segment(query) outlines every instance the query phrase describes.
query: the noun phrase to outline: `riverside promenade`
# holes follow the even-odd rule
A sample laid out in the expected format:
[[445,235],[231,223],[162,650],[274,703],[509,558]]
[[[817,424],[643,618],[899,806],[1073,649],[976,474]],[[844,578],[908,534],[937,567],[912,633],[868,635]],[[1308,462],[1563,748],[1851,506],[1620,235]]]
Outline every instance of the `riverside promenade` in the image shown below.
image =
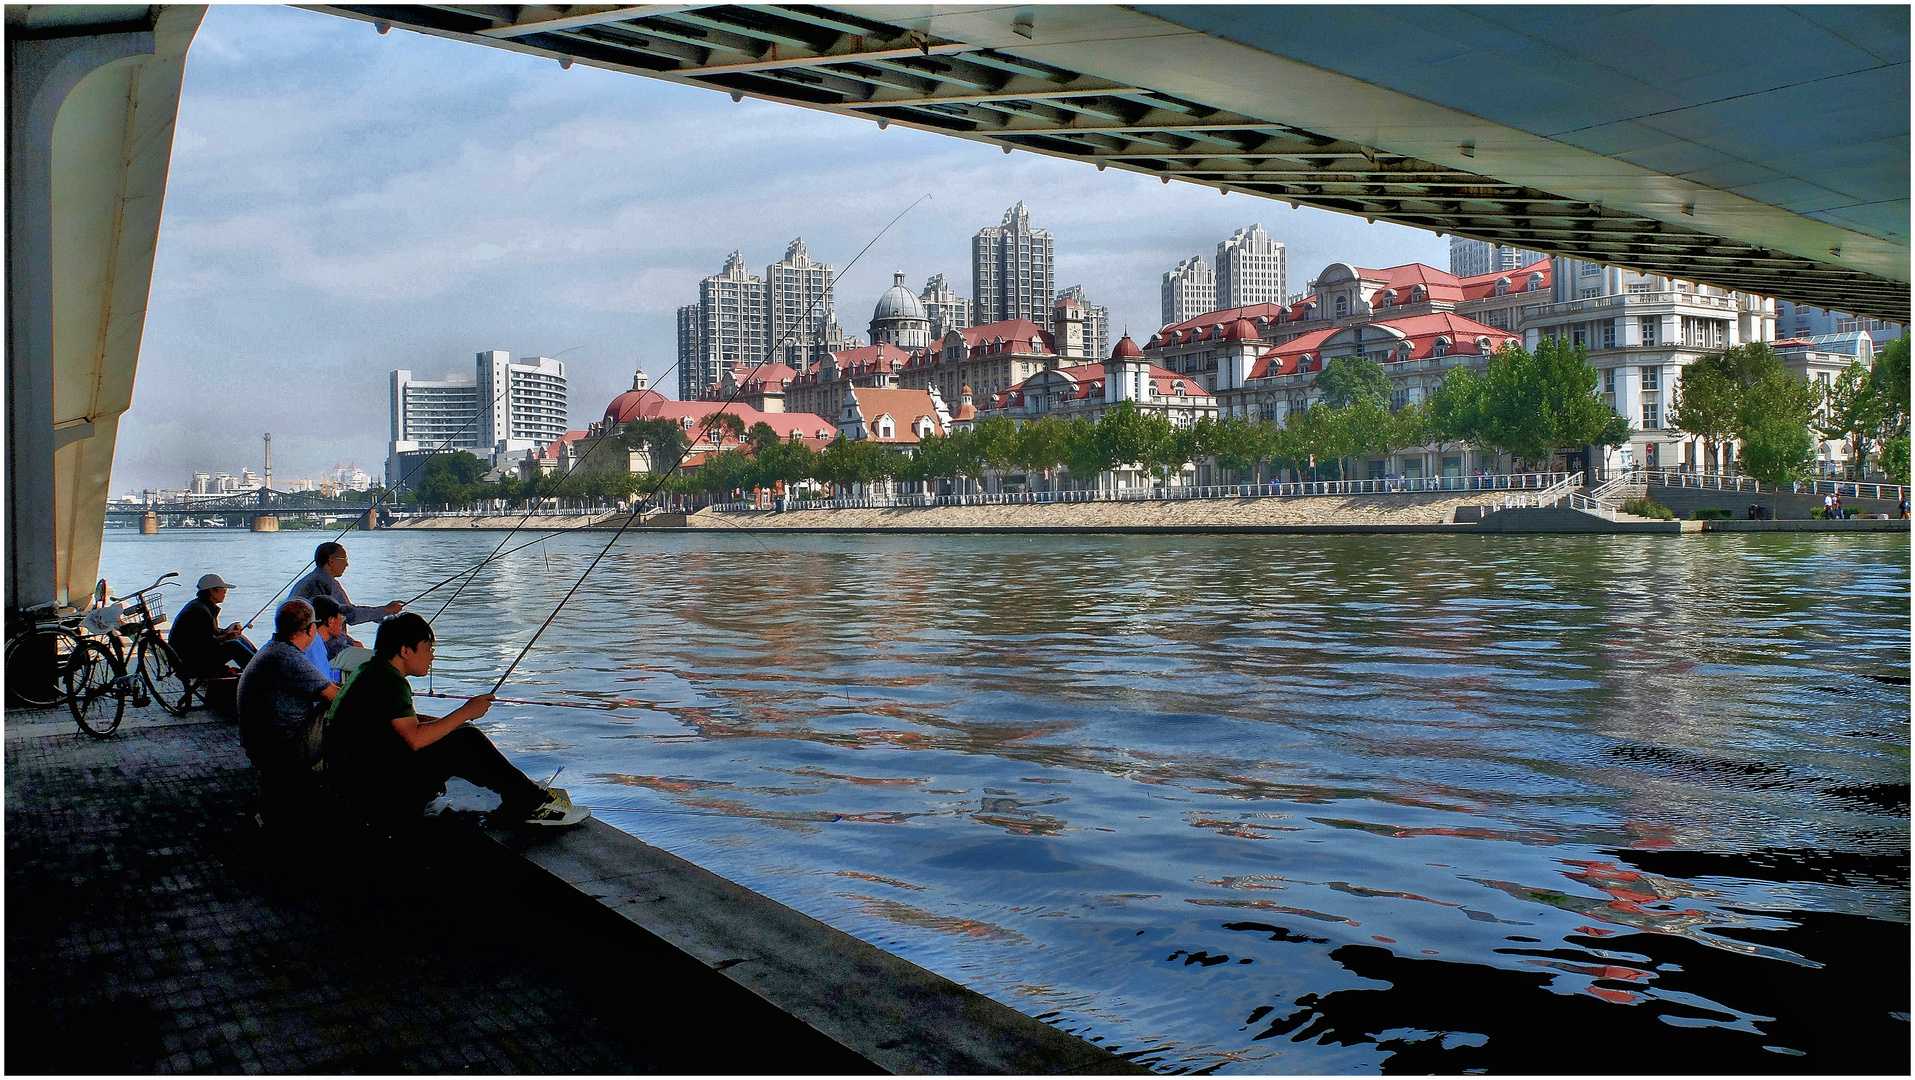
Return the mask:
[[263,831],[253,818],[256,784],[233,722],[201,709],[173,719],[155,707],[134,711],[110,740],[82,736],[64,710],[6,712],[6,1070],[11,1073],[612,1073],[1139,1072],[1139,1066],[846,936],[601,824],[537,836],[480,830],[470,819],[438,818],[404,844]]

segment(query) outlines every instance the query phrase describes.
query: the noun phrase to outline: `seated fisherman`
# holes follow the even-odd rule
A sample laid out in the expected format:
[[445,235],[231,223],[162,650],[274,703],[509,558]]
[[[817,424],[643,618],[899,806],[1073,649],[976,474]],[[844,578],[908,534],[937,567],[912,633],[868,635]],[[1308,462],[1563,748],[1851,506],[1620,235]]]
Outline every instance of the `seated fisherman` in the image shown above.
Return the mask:
[[[323,542],[316,548],[314,557],[315,569],[296,582],[289,596],[309,601],[320,595],[329,596],[338,606],[349,625],[383,620],[402,611],[405,604],[395,599],[382,607],[362,607],[353,605],[337,579],[347,571],[349,563],[345,546],[336,542]],[[358,644],[349,638],[348,644]]]
[[241,742],[260,775],[262,802],[269,805],[284,792],[288,781],[309,773],[320,757],[324,707],[339,694],[339,685],[313,667],[304,651],[314,638],[313,608],[304,601],[293,600],[283,603],[275,614],[275,632],[271,641],[251,658],[240,678],[237,694]]
[[584,818],[560,789],[546,790],[511,764],[486,736],[468,723],[486,714],[494,699],[490,693],[472,698],[442,718],[416,714],[409,678],[427,674],[435,657],[435,638],[429,622],[413,612],[384,619],[375,638],[375,657],[356,670],[328,713],[324,749],[326,777],[344,796],[370,815],[416,816],[442,792],[447,779],[455,775],[501,795],[501,804],[490,817],[495,824],[573,825]]
[[335,682],[341,682],[343,673],[334,664],[335,658],[349,646],[345,618],[336,603],[329,596],[319,595],[310,600],[313,613],[313,640],[304,649],[305,655],[317,670]]
[[173,618],[168,640],[187,675],[194,678],[235,674],[249,662],[257,648],[243,636],[242,627],[237,622],[221,630],[218,623],[220,608],[231,585],[216,574],[208,574],[199,579],[197,599],[187,603]]

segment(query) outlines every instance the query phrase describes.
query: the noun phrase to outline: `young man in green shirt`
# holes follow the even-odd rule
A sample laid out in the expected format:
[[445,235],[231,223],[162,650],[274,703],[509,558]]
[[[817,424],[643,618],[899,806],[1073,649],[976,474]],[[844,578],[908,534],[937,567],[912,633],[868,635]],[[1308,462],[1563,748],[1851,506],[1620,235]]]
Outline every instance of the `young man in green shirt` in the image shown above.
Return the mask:
[[557,788],[548,792],[511,764],[483,733],[469,724],[486,714],[494,700],[491,694],[475,696],[442,718],[417,714],[408,678],[428,673],[436,653],[432,628],[422,616],[407,612],[389,617],[381,624],[375,642],[375,655],[352,676],[335,701],[328,717],[324,746],[327,777],[347,799],[371,815],[416,815],[444,790],[445,780],[455,775],[500,794],[502,802],[490,819],[498,823],[549,825],[573,824],[584,817]]

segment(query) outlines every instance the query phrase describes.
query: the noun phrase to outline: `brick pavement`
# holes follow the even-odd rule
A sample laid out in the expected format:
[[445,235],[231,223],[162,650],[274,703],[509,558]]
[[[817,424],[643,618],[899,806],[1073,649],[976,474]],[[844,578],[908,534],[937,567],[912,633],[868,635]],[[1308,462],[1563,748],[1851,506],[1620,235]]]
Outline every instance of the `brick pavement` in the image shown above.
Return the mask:
[[[254,780],[234,725],[199,710],[180,720],[132,710],[117,736],[101,742],[81,735],[66,714],[9,710],[5,718],[6,1071],[14,1073],[296,1072],[397,1073],[870,1072],[871,1066],[670,950],[580,912],[467,823],[443,822],[422,847],[291,846],[253,824]],[[423,927],[400,928],[407,914],[423,916]]]

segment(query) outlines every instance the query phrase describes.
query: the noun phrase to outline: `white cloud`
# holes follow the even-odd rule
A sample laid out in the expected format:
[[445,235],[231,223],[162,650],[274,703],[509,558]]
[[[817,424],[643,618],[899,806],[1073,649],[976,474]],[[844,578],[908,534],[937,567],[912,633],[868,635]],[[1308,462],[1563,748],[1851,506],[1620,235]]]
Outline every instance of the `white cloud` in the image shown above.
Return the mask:
[[[275,459],[293,476],[351,457],[370,468],[384,453],[389,369],[466,370],[479,348],[567,354],[576,419],[591,418],[628,383],[635,360],[658,376],[675,361],[675,312],[735,248],[758,274],[801,235],[813,256],[840,268],[836,314],[847,330],[863,335],[872,305],[900,267],[914,287],[937,272],[968,293],[970,237],[1020,199],[1057,239],[1060,285],[1080,284],[1139,338],[1156,329],[1161,272],[1256,220],[1287,245],[1293,291],[1333,259],[1375,265],[1444,258],[1445,242],[1423,233],[1143,177],[936,135],[710,92],[396,31],[381,38],[364,24],[288,7],[213,6],[189,56],[136,399],[125,421],[115,483],[179,484],[188,459],[230,453],[229,471],[250,460],[252,439],[194,436],[234,415],[275,434]],[[313,392],[326,400],[325,433],[307,442]],[[849,262],[887,222],[930,192],[852,268]]]

